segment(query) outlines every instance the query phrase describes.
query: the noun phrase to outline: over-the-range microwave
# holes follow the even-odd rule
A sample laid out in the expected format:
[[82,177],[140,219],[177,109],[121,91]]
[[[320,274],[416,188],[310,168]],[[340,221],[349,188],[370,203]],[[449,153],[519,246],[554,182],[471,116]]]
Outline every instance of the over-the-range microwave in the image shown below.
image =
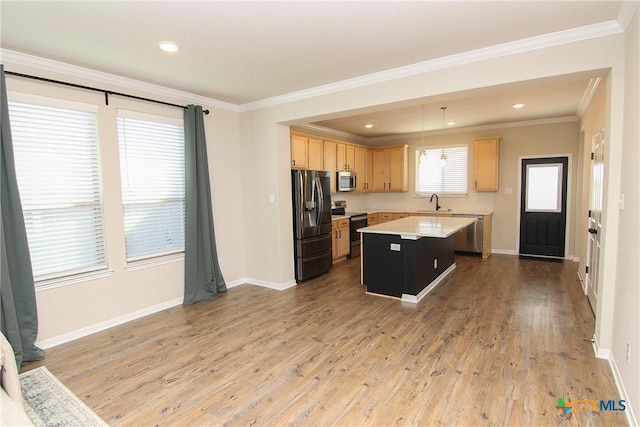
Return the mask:
[[336,182],[336,190],[339,192],[355,191],[356,187],[356,176],[355,172],[349,171],[337,171],[336,173],[337,177]]

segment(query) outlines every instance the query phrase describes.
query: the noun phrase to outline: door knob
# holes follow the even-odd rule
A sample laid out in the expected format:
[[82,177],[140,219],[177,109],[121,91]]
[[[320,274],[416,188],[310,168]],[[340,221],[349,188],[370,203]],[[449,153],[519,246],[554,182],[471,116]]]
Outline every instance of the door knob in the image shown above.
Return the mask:
[[590,228],[588,230],[589,233],[593,234],[597,234],[597,230],[598,229]]

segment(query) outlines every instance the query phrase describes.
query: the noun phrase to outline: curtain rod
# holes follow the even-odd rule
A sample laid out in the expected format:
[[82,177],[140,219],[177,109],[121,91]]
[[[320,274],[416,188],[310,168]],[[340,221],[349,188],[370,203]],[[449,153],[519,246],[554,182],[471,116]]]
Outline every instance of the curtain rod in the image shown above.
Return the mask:
[[[187,109],[187,106],[180,105],[137,96],[88,86],[71,83],[45,78],[9,71],[5,71],[5,74],[13,76],[37,80],[49,83],[53,83],[92,91],[105,93],[105,104],[109,106],[109,95],[119,96],[159,104],[185,109]],[[209,110],[203,110],[204,114],[209,114]]]

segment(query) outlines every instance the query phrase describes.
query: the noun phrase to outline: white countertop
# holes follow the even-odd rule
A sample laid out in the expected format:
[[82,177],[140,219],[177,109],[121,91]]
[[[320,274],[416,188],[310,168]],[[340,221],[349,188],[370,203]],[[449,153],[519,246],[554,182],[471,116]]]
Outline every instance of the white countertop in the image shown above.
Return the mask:
[[399,235],[404,239],[416,239],[422,237],[445,238],[450,236],[460,230],[475,222],[476,218],[437,217],[431,217],[411,216],[400,219],[358,229],[357,231],[363,233],[370,233]]
[[466,210],[458,209],[450,210],[446,209],[442,209],[437,211],[434,208],[433,210],[427,209],[420,210],[412,209],[384,209],[370,209],[358,210],[367,213],[408,213],[415,214],[419,215],[420,213],[433,214],[454,215],[458,214],[473,215],[490,215],[494,212],[490,211],[477,209]]

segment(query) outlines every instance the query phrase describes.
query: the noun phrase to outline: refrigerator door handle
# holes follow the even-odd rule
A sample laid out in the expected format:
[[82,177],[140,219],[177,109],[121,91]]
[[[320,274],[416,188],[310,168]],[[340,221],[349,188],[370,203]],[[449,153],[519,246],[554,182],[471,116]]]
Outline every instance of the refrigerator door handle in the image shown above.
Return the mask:
[[321,182],[320,177],[316,176],[314,183],[318,191],[318,202],[316,211],[317,213],[317,226],[320,227],[323,222],[322,220],[324,208],[324,196]]
[[298,216],[299,214],[298,223],[298,233],[301,238],[303,234],[304,222],[304,215],[305,211],[304,207],[305,203],[304,198],[304,178],[302,173],[298,173],[299,186],[297,190],[298,204]]

